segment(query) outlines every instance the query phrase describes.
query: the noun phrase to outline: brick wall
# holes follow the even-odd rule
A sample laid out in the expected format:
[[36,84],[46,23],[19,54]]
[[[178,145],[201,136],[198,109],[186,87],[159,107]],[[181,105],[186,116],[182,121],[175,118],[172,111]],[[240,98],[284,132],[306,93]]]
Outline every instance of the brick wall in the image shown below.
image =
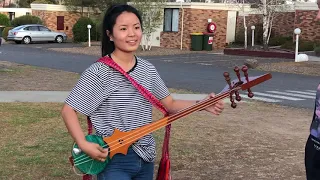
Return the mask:
[[[73,13],[62,11],[48,11],[36,10],[32,10],[32,15],[34,15],[40,17],[43,21],[44,23],[49,29],[60,32],[64,32],[68,35],[68,39],[73,38],[72,27],[81,16],[79,13]],[[57,16],[64,16],[64,30],[57,30]]]
[[318,11],[303,11],[297,10],[296,13],[295,23],[294,28],[298,28],[297,27],[301,29],[301,39],[312,41],[320,41],[320,22],[316,20],[315,19]]
[[[190,49],[191,45],[191,40],[190,33],[197,32],[205,32],[207,25],[207,19],[212,19],[212,21],[216,23],[217,27],[214,38],[213,43],[213,49],[221,49],[225,47],[226,41],[226,34],[228,11],[215,10],[193,9],[186,8],[184,11],[184,19],[183,42],[183,49]],[[161,32],[160,47],[176,48],[180,48],[181,25],[182,21],[181,15],[182,14],[180,9],[179,16],[179,32]]]

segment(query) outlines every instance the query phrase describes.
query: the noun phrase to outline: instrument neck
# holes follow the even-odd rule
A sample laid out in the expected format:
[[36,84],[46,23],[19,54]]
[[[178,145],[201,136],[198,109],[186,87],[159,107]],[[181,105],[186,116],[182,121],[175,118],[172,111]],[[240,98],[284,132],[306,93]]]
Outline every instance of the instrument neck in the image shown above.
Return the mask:
[[153,122],[149,124],[136,129],[132,131],[130,136],[127,136],[127,139],[122,139],[128,142],[132,143],[136,141],[142,137],[146,135],[170,124],[176,120],[187,115],[192,113],[196,111],[204,109],[216,103],[221,100],[231,95],[230,94],[231,90],[228,91],[220,94],[212,98],[207,99],[200,102],[194,105],[180,111],[172,115],[163,118],[157,121]]

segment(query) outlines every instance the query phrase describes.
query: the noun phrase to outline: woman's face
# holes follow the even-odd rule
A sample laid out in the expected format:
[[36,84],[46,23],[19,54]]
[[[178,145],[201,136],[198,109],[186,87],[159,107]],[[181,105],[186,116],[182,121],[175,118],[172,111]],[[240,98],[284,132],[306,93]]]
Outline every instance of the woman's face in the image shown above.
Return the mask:
[[316,18],[319,20],[320,20],[320,0],[317,1],[318,9],[318,13]]
[[115,47],[117,49],[126,52],[132,52],[137,50],[140,44],[142,36],[141,24],[137,16],[133,13],[128,12],[124,12],[118,16],[116,20],[116,22],[113,28],[113,34],[109,36],[112,41],[114,41]]

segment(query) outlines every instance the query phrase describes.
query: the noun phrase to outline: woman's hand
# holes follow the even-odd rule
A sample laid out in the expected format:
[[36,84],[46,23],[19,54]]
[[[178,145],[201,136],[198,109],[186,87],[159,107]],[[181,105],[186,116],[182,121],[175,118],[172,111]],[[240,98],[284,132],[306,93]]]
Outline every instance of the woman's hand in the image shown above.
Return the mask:
[[[224,103],[223,100],[221,100],[219,101],[215,104],[206,108],[205,110],[215,115],[221,115],[219,114],[223,111],[224,107]],[[205,99],[207,99],[215,97],[215,94],[214,93],[210,93]]]
[[93,159],[97,160],[98,161],[104,162],[109,154],[108,149],[106,149],[102,148],[99,144],[93,143],[86,141],[85,141],[80,145],[79,143],[79,148],[85,153]]

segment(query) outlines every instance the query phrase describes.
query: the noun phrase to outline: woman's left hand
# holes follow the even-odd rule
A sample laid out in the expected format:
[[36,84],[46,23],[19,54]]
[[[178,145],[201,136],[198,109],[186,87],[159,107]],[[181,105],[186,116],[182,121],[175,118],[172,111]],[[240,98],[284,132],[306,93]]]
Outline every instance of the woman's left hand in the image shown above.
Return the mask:
[[[223,100],[218,101],[216,104],[215,104],[206,108],[205,110],[215,115],[221,115],[219,114],[223,111],[224,107],[224,103]],[[205,99],[207,99],[215,97],[215,94],[213,93],[209,94]]]

